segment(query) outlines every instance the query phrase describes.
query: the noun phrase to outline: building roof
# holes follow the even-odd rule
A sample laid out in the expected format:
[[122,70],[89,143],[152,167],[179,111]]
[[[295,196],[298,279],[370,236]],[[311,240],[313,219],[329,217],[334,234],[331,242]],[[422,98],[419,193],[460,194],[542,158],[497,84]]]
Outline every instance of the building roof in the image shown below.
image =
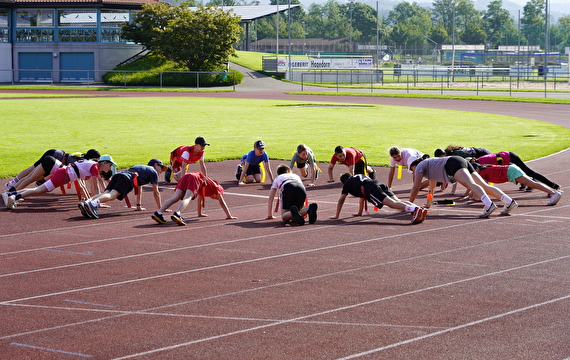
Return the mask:
[[[248,22],[274,14],[278,12],[283,12],[288,11],[289,5],[269,5],[265,6],[224,6],[221,8],[225,11],[233,11],[234,14],[240,17],[242,22]],[[291,4],[291,9],[302,6],[299,4]],[[196,7],[191,7],[192,10],[196,10]]]
[[75,6],[96,5],[128,5],[129,7],[136,6],[141,6],[145,4],[151,4],[163,2],[159,0],[71,0],[73,1],[67,0],[0,0],[0,7],[10,5],[10,7],[21,6],[29,7],[30,5],[43,7],[50,6],[58,6],[65,5],[66,7]]

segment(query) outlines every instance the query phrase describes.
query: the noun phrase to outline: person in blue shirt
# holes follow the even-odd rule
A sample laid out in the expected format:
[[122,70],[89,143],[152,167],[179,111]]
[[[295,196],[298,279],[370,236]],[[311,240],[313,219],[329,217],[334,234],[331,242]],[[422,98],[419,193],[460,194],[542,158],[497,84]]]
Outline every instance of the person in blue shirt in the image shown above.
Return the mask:
[[274,178],[269,163],[269,158],[265,150],[265,144],[261,139],[254,142],[254,149],[249,152],[246,157],[242,173],[238,180],[238,184],[241,185],[247,182],[262,182],[261,166],[263,165],[271,183],[273,183]]

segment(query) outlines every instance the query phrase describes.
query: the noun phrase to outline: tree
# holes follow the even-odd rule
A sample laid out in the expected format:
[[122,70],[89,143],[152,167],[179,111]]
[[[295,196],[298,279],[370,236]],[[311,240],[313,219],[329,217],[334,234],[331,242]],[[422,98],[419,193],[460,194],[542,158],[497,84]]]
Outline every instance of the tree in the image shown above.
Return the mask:
[[528,45],[544,45],[544,34],[545,20],[544,16],[545,8],[545,0],[531,0],[523,7],[523,16],[521,19],[522,32],[528,41]]
[[486,40],[486,36],[483,30],[483,22],[481,18],[481,13],[475,9],[473,0],[434,0],[433,5],[433,14],[432,19],[434,23],[441,24],[449,35],[455,34],[455,41],[459,40],[465,43],[472,44],[483,44]]
[[387,22],[392,28],[390,38],[394,44],[414,44],[421,45],[425,44],[432,31],[431,12],[427,9],[420,6],[416,3],[411,4],[407,2],[400,2],[389,14],[387,18]]
[[191,70],[210,71],[222,68],[232,55],[236,55],[233,46],[239,39],[241,29],[238,24],[240,19],[230,13],[224,11],[219,7],[199,7],[193,12],[186,1],[175,6],[162,3],[144,5],[141,11],[133,16],[133,23],[123,26],[123,33],[125,37],[143,45],[150,50]]
[[551,31],[552,49],[555,51],[559,51],[563,52],[565,47],[570,47],[570,15],[566,15],[558,18],[558,24],[552,27]]
[[495,48],[502,44],[507,45],[515,45],[517,40],[517,31],[514,24],[514,21],[510,15],[509,11],[502,7],[502,0],[493,0],[488,4],[486,12],[484,10],[482,16],[484,29],[487,35],[487,40],[492,47]]

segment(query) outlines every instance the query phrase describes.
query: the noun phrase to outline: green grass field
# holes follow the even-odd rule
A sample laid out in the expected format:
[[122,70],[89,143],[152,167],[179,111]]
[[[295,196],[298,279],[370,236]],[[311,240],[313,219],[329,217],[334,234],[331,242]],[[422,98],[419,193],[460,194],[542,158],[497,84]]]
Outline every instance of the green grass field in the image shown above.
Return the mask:
[[506,150],[515,152],[526,160],[550,154],[570,147],[570,130],[556,125],[513,117],[456,111],[382,106],[338,106],[308,106],[322,103],[302,103],[289,101],[164,97],[156,98],[80,97],[48,99],[3,99],[0,124],[4,130],[0,136],[0,177],[12,176],[35,161],[46,149],[57,148],[72,152],[96,148],[103,154],[111,154],[121,168],[146,162],[155,156],[167,162],[170,151],[181,145],[191,145],[196,136],[203,136],[212,144],[206,151],[206,161],[237,159],[252,149],[254,140],[263,139],[267,145],[267,151],[272,159],[289,160],[298,143],[305,143],[314,150],[319,161],[328,162],[336,145],[353,146],[364,150],[372,165],[387,165],[389,161],[388,149],[392,146],[412,147],[431,154],[437,148],[453,143],[468,146],[484,147],[494,151]]

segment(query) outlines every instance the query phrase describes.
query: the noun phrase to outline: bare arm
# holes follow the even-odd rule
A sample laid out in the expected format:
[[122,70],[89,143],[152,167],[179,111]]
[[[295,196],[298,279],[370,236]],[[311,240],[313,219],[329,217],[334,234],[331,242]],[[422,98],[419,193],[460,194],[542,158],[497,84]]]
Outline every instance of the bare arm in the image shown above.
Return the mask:
[[222,195],[220,193],[218,196],[218,200],[221,208],[223,209],[226,214],[226,219],[237,219],[237,217],[231,215],[230,211]]
[[342,208],[347,196],[347,194],[342,194],[338,201],[337,205],[336,214],[334,217],[330,217],[333,219],[338,219]]
[[423,177],[423,172],[419,172],[415,171],[413,179],[414,179],[409,201],[413,203],[417,196],[419,192],[421,185]]
[[277,189],[273,188],[272,188],[269,195],[268,202],[267,215],[267,219],[272,219],[276,218],[273,216],[273,207],[274,199]]

